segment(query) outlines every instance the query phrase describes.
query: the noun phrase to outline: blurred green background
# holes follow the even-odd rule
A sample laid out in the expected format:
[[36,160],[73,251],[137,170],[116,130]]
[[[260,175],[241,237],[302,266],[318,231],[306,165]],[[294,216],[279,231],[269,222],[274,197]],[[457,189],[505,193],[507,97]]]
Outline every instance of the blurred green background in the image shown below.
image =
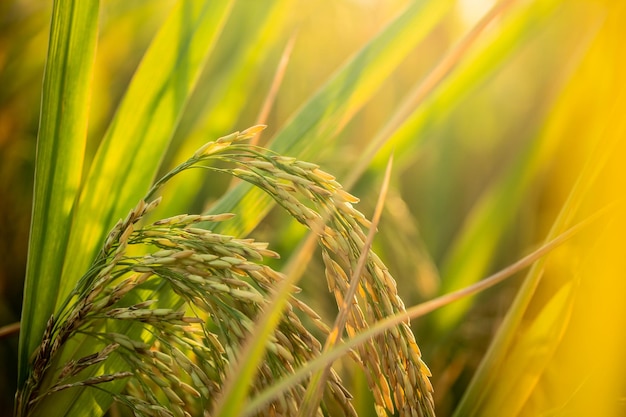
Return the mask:
[[[602,42],[624,35],[619,29],[624,7],[609,1],[518,1],[504,7],[474,42],[453,58],[453,69],[436,85],[427,87],[423,99],[408,101],[409,111],[383,138],[388,140],[351,191],[362,200],[359,209],[371,217],[386,160],[393,152],[395,160],[392,186],[374,247],[397,280],[400,293],[407,307],[469,284],[517,260],[544,238],[594,143],[561,134],[550,134],[567,92],[573,89],[596,104],[613,94],[617,47]],[[175,133],[163,169],[185,157],[204,142],[256,123],[290,39],[295,42],[266,122],[269,126],[261,140],[264,144],[348,60],[411,2],[399,0],[236,1]],[[40,97],[51,11],[50,1],[4,0],[0,6],[0,326],[19,321],[27,251]],[[496,2],[488,0],[443,1],[426,38],[408,53],[366,102],[322,129],[331,139],[324,147],[311,143],[310,158],[343,181],[349,180],[357,163],[414,89],[418,87]],[[480,295],[477,304],[466,300],[413,322],[418,342],[432,371],[439,416],[449,415],[459,401],[522,281],[517,278]],[[100,31],[94,78],[86,166],[89,162],[151,38],[175,2],[163,0],[102,0]],[[287,260],[305,232],[277,209],[252,234],[266,241]],[[10,409],[15,388],[17,355],[17,336],[0,339],[0,410]],[[322,284],[323,268],[314,262],[300,283],[305,301],[330,319],[334,304]],[[196,213],[220,196],[227,184],[219,179],[196,188],[193,206],[179,209]],[[569,112],[570,122],[593,117],[577,106]],[[590,82],[571,85],[582,70]]]

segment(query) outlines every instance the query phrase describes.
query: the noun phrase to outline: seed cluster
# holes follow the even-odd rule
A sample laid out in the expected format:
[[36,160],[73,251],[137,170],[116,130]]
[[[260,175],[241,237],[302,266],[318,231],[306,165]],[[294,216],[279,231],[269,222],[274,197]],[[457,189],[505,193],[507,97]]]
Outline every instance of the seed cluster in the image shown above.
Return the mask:
[[[349,286],[349,278],[354,270],[365,245],[366,236],[363,230],[371,226],[368,220],[352,206],[359,200],[345,191],[333,176],[321,170],[317,165],[278,155],[270,155],[252,152],[249,160],[232,159],[241,166],[232,172],[235,176],[256,185],[268,193],[296,219],[316,233],[320,239],[328,287],[334,295],[339,306],[348,301],[352,306],[346,327],[348,336],[352,336],[372,323],[405,310],[404,304],[397,293],[396,283],[386,267],[377,255],[370,251],[355,300],[343,300]],[[397,410],[402,416],[434,416],[434,408],[429,370],[421,358],[421,353],[407,321],[370,341],[358,348],[358,358],[367,376],[369,385],[373,390],[378,416],[384,416]]]
[[[257,126],[206,144],[189,159],[157,182],[144,199],[109,234],[98,257],[58,313],[50,318],[42,342],[33,359],[30,377],[18,396],[18,416],[26,416],[54,393],[77,387],[95,387],[107,391],[119,403],[129,407],[136,416],[207,416],[239,347],[250,334],[256,319],[267,304],[277,284],[286,278],[261,262],[279,256],[263,243],[210,232],[210,224],[229,220],[233,214],[199,215],[179,215],[141,226],[140,220],[160,202],[159,198],[146,203],[169,178],[185,169],[214,158],[236,164],[238,168],[220,169],[263,189],[300,222],[319,235],[328,286],[341,307],[350,277],[366,242],[363,230],[371,225],[352,205],[359,200],[344,191],[331,175],[321,170],[317,165],[266,152],[239,142],[256,134],[262,128]],[[434,416],[430,380],[408,322],[360,346],[353,356],[364,368],[381,417],[396,410],[403,416]],[[323,330],[328,329],[313,310],[293,296],[273,336],[266,342],[266,357],[250,390],[253,396],[283,377],[321,354],[321,344],[301,323],[295,310],[306,314]],[[345,330],[350,337],[380,319],[405,310],[391,275],[377,256],[370,252],[357,291]],[[295,416],[304,399],[306,380],[258,412],[264,416]],[[346,416],[356,416],[350,396],[336,372],[331,371],[325,387],[327,397],[333,398]],[[98,348],[77,356],[63,350],[72,341],[85,341],[85,337],[94,343],[84,345]],[[317,415],[322,415],[323,404],[318,407]],[[127,386],[120,394],[120,381]]]

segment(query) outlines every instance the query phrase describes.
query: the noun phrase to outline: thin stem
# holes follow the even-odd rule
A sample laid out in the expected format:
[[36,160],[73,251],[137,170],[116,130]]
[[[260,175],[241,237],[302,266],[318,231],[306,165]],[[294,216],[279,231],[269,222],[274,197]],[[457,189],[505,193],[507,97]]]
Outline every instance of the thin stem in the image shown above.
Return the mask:
[[[276,100],[277,95],[285,75],[286,71],[295,42],[297,35],[295,32],[290,38],[282,54],[271,84],[270,88],[266,96],[255,124],[265,124],[272,108]],[[258,145],[259,142],[260,132],[251,139],[250,144],[253,145]]]
[[19,334],[21,324],[19,323],[21,322],[17,322],[10,324],[0,327],[0,339],[11,337],[11,336]]

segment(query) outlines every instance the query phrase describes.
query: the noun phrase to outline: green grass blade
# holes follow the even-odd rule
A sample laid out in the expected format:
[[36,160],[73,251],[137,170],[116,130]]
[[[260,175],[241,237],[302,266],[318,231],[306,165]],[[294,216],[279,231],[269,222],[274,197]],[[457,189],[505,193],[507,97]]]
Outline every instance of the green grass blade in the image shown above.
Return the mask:
[[521,6],[514,1],[512,6],[506,5],[502,19],[497,23],[502,27],[477,50],[466,51],[466,56],[437,89],[435,93],[411,114],[403,125],[398,128],[391,139],[376,159],[373,165],[382,170],[386,162],[384,156],[394,147],[398,156],[398,166],[406,164],[417,155],[426,138],[436,129],[444,129],[441,123],[449,123],[448,113],[459,106],[462,100],[481,87],[518,56],[557,20],[555,15],[562,0],[546,0],[539,2],[534,2]]
[[74,205],[80,185],[86,137],[92,73],[97,40],[99,3],[95,1],[84,2],[68,0],[54,2],[47,62],[45,69],[36,165],[34,200],[20,337],[19,386],[25,381],[30,355],[40,342],[47,320],[53,312],[66,250]]
[[[395,112],[378,132],[360,158],[355,167],[351,171],[346,181],[346,186],[350,187],[355,183],[362,173],[372,162],[378,152],[385,144],[389,143],[395,148],[395,142],[390,143],[390,139],[403,125],[407,123],[407,119],[421,109],[421,105],[437,88],[442,81],[447,79],[456,66],[466,58],[472,48],[482,36],[487,28],[510,8],[515,0],[507,0],[497,4],[478,21],[446,54],[429,72],[425,78],[416,83],[405,96]],[[473,83],[462,83],[463,91]],[[412,140],[413,146],[420,141]]]
[[[412,49],[425,38],[454,3],[450,1],[412,2],[406,10],[363,48],[326,83],[287,123],[277,134],[270,143],[270,149],[279,153],[307,160],[313,160],[316,152],[331,145],[339,130],[370,98]],[[225,233],[236,235],[244,235],[250,232],[274,205],[269,197],[245,184],[240,184],[231,190],[212,208],[210,212],[245,212],[247,216],[240,216],[227,223]]]
[[[201,78],[173,140],[173,145],[180,142],[171,161],[170,168],[185,160],[210,139],[219,137],[238,129],[235,125],[249,105],[251,92],[255,88],[254,84],[266,63],[268,51],[273,51],[281,47],[283,27],[291,9],[285,0],[273,0],[256,4],[251,11],[248,4],[241,3],[235,6],[226,25],[224,35],[227,36],[231,24],[235,27],[230,30],[237,34],[237,39],[247,39],[242,45],[224,39],[216,50],[217,60],[208,66]],[[174,178],[163,187],[162,194],[176,193],[177,198],[164,201],[151,216],[156,219],[185,212],[194,201],[206,180],[206,172],[193,170],[178,178]],[[254,17],[254,24],[240,27],[242,21],[250,20],[251,13]],[[243,127],[254,124],[253,119]]]
[[232,1],[225,2],[178,2],[150,46],[137,70],[97,153],[82,192],[73,225],[67,260],[63,273],[63,280],[56,306],[61,304],[80,276],[86,271],[105,235],[119,218],[123,218],[127,213],[147,191],[155,176],[186,102],[222,28],[225,19],[232,5]]

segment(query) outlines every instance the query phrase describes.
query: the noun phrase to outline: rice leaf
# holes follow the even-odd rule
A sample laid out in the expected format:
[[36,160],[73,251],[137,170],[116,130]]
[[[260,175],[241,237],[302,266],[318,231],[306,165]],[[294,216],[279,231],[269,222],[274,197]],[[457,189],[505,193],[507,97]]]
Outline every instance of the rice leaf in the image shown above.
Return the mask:
[[[224,29],[224,37],[232,37],[235,33],[236,41],[222,39],[216,47],[215,56],[207,65],[190,100],[179,126],[172,141],[172,146],[175,150],[171,161],[164,161],[170,170],[177,164],[183,161],[210,138],[222,136],[226,132],[230,132],[238,129],[237,123],[248,125],[263,123],[244,119],[250,109],[251,92],[256,88],[255,83],[267,64],[268,58],[274,50],[280,48],[288,14],[292,12],[294,5],[287,0],[273,0],[256,3],[252,9],[249,3],[239,2],[235,4]],[[186,211],[197,198],[198,191],[205,184],[206,174],[199,171],[191,171],[179,178],[174,178],[164,186],[163,194],[175,192],[178,198],[164,201],[151,215],[155,218],[161,218]],[[241,25],[252,16],[254,24]],[[246,39],[242,44],[238,39]]]
[[38,137],[33,211],[21,326],[18,387],[24,382],[31,354],[40,341],[48,319],[54,310],[56,295],[60,288],[63,259],[70,236],[71,221],[80,185],[87,130],[87,121],[97,36],[99,3],[64,0],[54,2],[47,62],[45,70]]
[[[321,88],[303,105],[269,143],[269,148],[278,153],[316,162],[312,159],[318,150],[328,147],[339,132],[337,126],[342,126],[361,108],[412,49],[425,38],[454,3],[447,1],[413,2],[394,20],[352,58]],[[246,184],[239,184],[222,197],[210,210],[210,212],[231,212],[236,208],[255,215],[239,216],[227,225],[222,225],[226,230],[220,230],[228,234],[247,235],[267,213],[273,205],[272,200],[261,192]]]
[[[93,259],[98,246],[108,231],[146,192],[153,180],[187,101],[214,45],[232,5],[232,1],[219,2],[180,2],[175,5],[166,21],[154,39],[137,70],[96,154],[80,196],[72,225],[72,230],[68,247],[68,256],[64,266],[63,277],[56,304],[60,305]],[[115,198],[111,198],[110,190],[116,190]]]

